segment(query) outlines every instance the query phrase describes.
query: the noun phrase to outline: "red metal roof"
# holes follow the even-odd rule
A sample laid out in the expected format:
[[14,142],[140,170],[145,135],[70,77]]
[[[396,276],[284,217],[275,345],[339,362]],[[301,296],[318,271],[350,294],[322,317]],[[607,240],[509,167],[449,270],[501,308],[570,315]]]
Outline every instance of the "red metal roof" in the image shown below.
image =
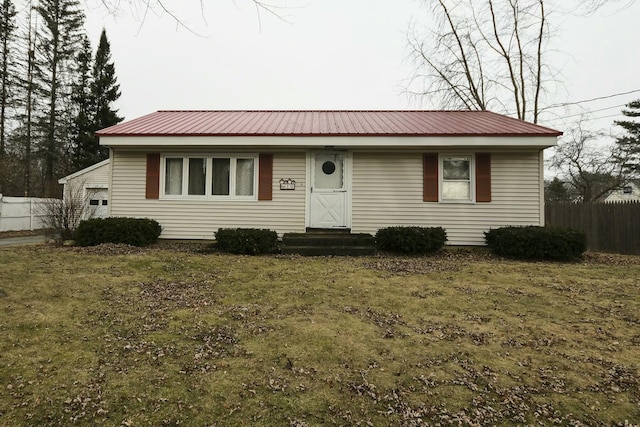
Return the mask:
[[288,111],[194,111],[160,111],[101,130],[96,133],[100,136],[557,136],[562,135],[559,131],[487,111]]

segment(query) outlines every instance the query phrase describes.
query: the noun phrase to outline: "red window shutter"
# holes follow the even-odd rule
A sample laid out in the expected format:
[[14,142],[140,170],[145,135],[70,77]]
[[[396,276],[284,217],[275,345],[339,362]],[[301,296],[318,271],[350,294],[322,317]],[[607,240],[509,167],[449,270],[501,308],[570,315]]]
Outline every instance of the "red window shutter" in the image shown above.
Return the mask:
[[491,155],[488,153],[477,153],[475,157],[476,163],[475,162],[476,178],[476,202],[491,202]]
[[428,202],[438,202],[439,198],[438,191],[438,153],[428,153],[423,155],[423,201]]
[[159,199],[160,177],[160,153],[147,153],[146,176],[146,199]]
[[273,170],[273,154],[259,154],[259,171],[258,194],[258,200],[272,200],[272,192]]

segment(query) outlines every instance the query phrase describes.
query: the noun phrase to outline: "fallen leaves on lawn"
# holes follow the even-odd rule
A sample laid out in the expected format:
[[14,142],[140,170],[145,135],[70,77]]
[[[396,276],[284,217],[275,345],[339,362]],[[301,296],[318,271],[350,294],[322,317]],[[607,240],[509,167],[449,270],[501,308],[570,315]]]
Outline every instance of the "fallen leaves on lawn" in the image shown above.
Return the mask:
[[[378,413],[394,420],[396,425],[411,426],[437,425],[441,426],[458,425],[479,426],[511,423],[515,425],[547,425],[556,424],[582,427],[601,424],[585,414],[564,413],[551,402],[537,397],[568,392],[563,373],[555,365],[538,369],[538,383],[534,385],[518,385],[510,387],[500,387],[498,379],[499,373],[486,366],[477,366],[467,353],[456,352],[449,355],[430,359],[416,367],[432,371],[430,375],[420,375],[404,385],[391,390],[379,388],[369,377],[371,370],[379,367],[375,364],[352,374],[352,379],[347,384],[347,389],[354,395],[370,400],[379,407]],[[471,395],[471,404],[460,409],[450,409],[442,405],[429,404],[430,396],[440,395],[442,387],[465,387]],[[608,372],[608,381],[601,385],[615,391],[637,387],[637,373],[616,364]],[[345,411],[335,404],[328,409],[344,421],[370,426],[371,420],[363,420],[351,411]],[[448,379],[437,379],[434,373],[442,366],[453,364],[459,368],[458,374]],[[610,425],[621,426],[638,426],[627,420]],[[425,396],[417,401],[409,396]]]
[[134,246],[126,244],[114,243],[104,243],[96,246],[78,247],[73,248],[74,251],[86,254],[104,256],[127,255],[135,255],[144,253],[146,249],[141,247]]
[[[365,267],[398,275],[422,274],[460,271],[465,264],[481,261],[486,262],[510,262],[510,260],[493,254],[485,248],[468,247],[470,248],[446,248],[435,254],[419,257],[401,257],[388,254],[381,254],[377,257],[362,261]],[[601,264],[617,266],[640,265],[640,256],[614,254],[594,252],[587,252],[579,262],[586,265],[595,264]],[[534,262],[546,262],[544,261],[530,261]]]
[[485,249],[475,248],[457,248],[443,250],[435,254],[419,257],[404,257],[390,256],[383,254],[373,259],[368,259],[364,261],[364,266],[373,269],[392,273],[397,275],[418,274],[425,274],[435,272],[452,272],[459,271],[465,262],[480,261],[495,261],[498,259]]
[[640,265],[640,256],[634,255],[625,255],[609,253],[599,252],[589,252],[585,253],[581,262],[584,264],[600,264],[620,266],[635,265]]

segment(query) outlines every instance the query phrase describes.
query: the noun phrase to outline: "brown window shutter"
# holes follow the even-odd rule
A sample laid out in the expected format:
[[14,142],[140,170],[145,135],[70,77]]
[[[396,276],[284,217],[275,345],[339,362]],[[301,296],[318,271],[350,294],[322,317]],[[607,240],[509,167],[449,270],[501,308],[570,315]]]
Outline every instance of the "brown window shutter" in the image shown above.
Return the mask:
[[438,191],[438,153],[428,153],[423,155],[423,201],[428,202],[438,202],[439,198]]
[[272,200],[272,192],[273,170],[273,154],[259,154],[259,172],[258,195],[258,200]]
[[475,162],[476,178],[476,202],[491,202],[491,155],[488,153],[477,153],[475,157],[476,163]]
[[160,175],[160,153],[147,153],[146,176],[146,199],[159,199]]

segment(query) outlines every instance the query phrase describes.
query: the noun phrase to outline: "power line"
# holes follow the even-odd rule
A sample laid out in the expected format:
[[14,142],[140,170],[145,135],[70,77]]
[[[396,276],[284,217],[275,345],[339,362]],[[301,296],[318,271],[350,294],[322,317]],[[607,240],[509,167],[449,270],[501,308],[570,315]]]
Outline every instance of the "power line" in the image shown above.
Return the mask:
[[[628,104],[619,104],[621,105],[617,105],[609,107],[593,110],[586,111],[582,113],[575,114],[564,116],[553,118],[545,121],[549,121],[553,122],[573,117],[581,116],[593,113],[598,112],[604,111],[616,108],[620,108],[625,106]],[[618,113],[621,114],[623,113]]]
[[541,111],[553,108],[557,108],[572,105],[576,105],[584,103],[591,102],[599,100],[608,99],[615,97],[631,94],[638,92],[640,92],[640,89],[624,92],[616,93],[608,95],[592,98],[579,101],[563,103],[555,104],[539,109]]
[[604,119],[605,118],[618,117],[622,114],[620,113],[621,114],[616,114],[604,116],[596,117],[592,118],[592,120]]

